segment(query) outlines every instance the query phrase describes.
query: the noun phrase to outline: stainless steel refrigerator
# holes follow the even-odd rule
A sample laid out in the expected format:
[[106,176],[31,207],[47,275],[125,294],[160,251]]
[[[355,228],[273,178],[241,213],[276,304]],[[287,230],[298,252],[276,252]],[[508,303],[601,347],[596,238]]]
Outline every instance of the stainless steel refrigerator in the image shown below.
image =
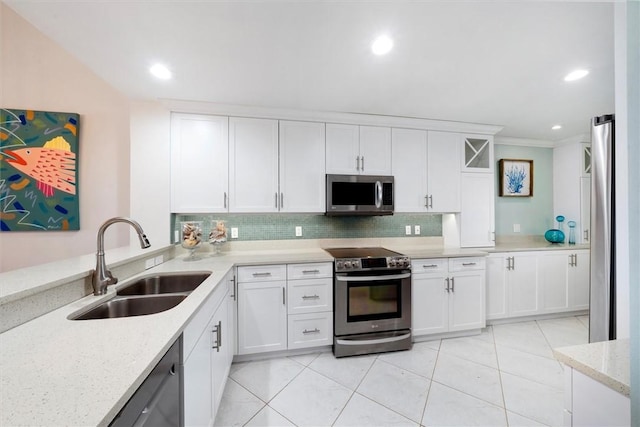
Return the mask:
[[589,331],[589,343],[616,339],[616,285],[615,250],[616,246],[615,233],[615,203],[616,199],[615,182],[615,116],[611,114],[592,118],[591,135],[592,151],[591,180],[591,256]]

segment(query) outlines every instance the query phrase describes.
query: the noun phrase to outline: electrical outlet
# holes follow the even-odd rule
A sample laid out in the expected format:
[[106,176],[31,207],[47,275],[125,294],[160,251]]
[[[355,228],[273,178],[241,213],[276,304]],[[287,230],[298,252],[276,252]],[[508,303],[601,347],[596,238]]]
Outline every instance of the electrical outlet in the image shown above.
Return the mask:
[[145,261],[145,269],[149,269],[155,266],[155,263],[154,258],[150,258]]
[[163,255],[159,255],[154,258],[154,264],[157,265],[162,264],[164,260]]
[[238,228],[236,227],[232,227],[231,230],[231,238],[235,238],[234,239],[238,238]]
[[521,230],[520,224],[513,224],[513,231],[514,233],[518,233],[522,231]]
[[296,226],[295,229],[295,236],[297,237],[301,237],[302,235],[302,227],[300,226]]
[[406,225],[405,228],[405,234],[407,235],[411,235],[411,227],[410,225]]
[[416,235],[420,235],[421,233],[421,229],[420,225],[415,225],[414,228],[414,234]]

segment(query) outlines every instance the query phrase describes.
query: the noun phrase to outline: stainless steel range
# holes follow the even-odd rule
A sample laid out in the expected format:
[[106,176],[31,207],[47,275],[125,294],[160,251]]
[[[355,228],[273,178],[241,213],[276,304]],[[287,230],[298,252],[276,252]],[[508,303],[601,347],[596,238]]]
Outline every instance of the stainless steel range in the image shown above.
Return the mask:
[[396,252],[377,247],[366,248],[333,248],[325,250],[335,258],[334,267],[334,339],[333,350],[336,357],[411,349],[411,262],[408,257]]

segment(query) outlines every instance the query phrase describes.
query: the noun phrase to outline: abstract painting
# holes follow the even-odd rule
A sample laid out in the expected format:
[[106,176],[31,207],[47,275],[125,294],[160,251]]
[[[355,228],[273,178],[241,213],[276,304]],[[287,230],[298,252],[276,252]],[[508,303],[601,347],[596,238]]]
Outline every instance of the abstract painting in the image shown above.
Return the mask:
[[69,113],[6,109],[0,108],[0,231],[62,231],[79,229],[79,204],[77,187],[79,114]]
[[533,197],[533,160],[505,159],[499,160],[499,196],[504,197]]

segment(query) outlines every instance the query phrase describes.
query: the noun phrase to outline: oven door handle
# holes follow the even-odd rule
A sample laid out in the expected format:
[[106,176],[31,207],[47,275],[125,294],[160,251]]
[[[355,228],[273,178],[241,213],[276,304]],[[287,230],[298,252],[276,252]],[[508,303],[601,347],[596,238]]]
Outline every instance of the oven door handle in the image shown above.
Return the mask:
[[352,346],[361,345],[367,345],[385,343],[400,341],[409,338],[411,335],[411,333],[407,333],[399,336],[384,338],[375,339],[367,340],[351,340],[337,339],[336,342],[337,344],[346,345],[354,345]]
[[392,275],[370,276],[352,276],[336,275],[335,279],[338,281],[349,282],[379,281],[383,281],[399,279],[405,279],[411,277],[411,273],[406,273],[402,274]]

